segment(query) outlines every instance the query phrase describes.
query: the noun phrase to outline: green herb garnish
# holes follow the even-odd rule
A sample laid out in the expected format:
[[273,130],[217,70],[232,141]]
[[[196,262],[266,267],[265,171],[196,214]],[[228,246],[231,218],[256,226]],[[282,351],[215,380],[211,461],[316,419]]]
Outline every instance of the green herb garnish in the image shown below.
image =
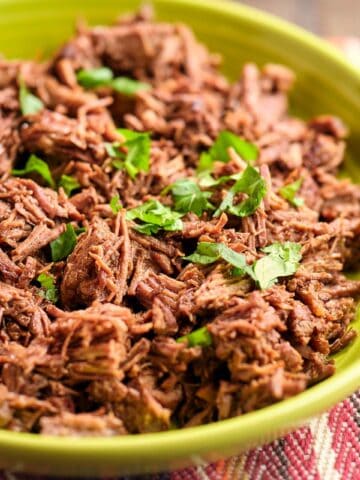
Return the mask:
[[86,88],[95,88],[101,86],[109,85],[113,79],[113,74],[112,70],[106,67],[98,67],[100,68],[86,69],[82,69],[78,71],[76,75],[78,83],[82,86]]
[[62,175],[60,179],[59,186],[61,186],[64,190],[68,197],[70,196],[73,191],[81,187],[80,186],[80,185],[76,178],[66,175]]
[[197,346],[206,347],[213,345],[212,337],[210,333],[206,327],[202,327],[188,334],[178,338],[176,341],[178,343],[187,343],[187,347],[193,347]]
[[260,289],[264,290],[275,284],[278,278],[293,275],[297,270],[302,257],[301,252],[301,245],[293,242],[289,242],[281,243],[277,242],[262,249],[263,252],[268,254],[257,261],[252,265],[253,277]]
[[[233,179],[235,180],[234,175],[230,176],[222,176],[217,179],[214,178],[209,171],[205,171],[197,175],[198,181],[198,185],[203,188],[209,188],[216,187]],[[240,175],[238,174],[234,174],[238,177]]]
[[50,243],[51,253],[52,257],[52,261],[58,261],[63,259],[67,257],[73,250],[76,244],[77,240],[77,236],[73,226],[71,224],[67,224],[66,229],[59,237]]
[[54,278],[46,273],[42,273],[35,279],[40,283],[42,290],[40,293],[45,299],[55,304],[58,300],[58,292],[56,287]]
[[[240,217],[245,217],[253,214],[260,204],[266,193],[266,184],[264,180],[256,169],[248,165],[247,167],[235,183],[230,189],[214,215],[218,216],[223,212],[227,212]],[[233,206],[234,198],[237,193],[242,193],[247,194],[248,198],[237,204]]]
[[240,157],[248,163],[251,164],[258,158],[258,148],[253,144],[228,131],[221,131],[213,145],[208,152],[205,152],[201,155],[198,167],[198,172],[211,171],[214,162],[218,161],[226,163],[230,161],[228,150],[231,146]]
[[20,80],[19,95],[19,102],[21,111],[23,115],[34,114],[38,112],[44,108],[43,102],[37,97],[29,92],[24,82]]
[[36,173],[40,175],[44,180],[48,184],[53,188],[55,188],[55,183],[53,179],[47,163],[40,159],[36,155],[32,154],[26,163],[24,169],[12,169],[12,175],[17,176],[25,176],[31,173]]
[[84,227],[78,227],[74,229],[76,236],[78,236],[83,233],[86,232],[86,228]]
[[299,179],[293,182],[282,187],[279,191],[280,195],[285,199],[291,204],[297,207],[303,206],[304,202],[305,201],[301,198],[296,196],[296,194],[301,187],[303,180],[304,179],[300,178]]
[[177,180],[177,181],[165,189],[163,192],[166,193],[170,190],[173,198],[175,210],[184,214],[188,212],[193,212],[200,217],[205,210],[213,210],[214,206],[208,201],[212,194],[211,192],[203,191],[198,186],[193,180],[185,179]]
[[229,263],[237,268],[244,268],[247,266],[246,259],[244,255],[236,252],[228,247],[224,243],[202,242],[198,242],[196,250],[193,254],[183,258],[194,263],[198,263],[204,265],[210,264],[222,259]]
[[150,84],[143,82],[137,81],[133,79],[126,77],[116,77],[111,83],[111,87],[116,91],[124,95],[131,96],[135,95],[137,92],[142,91],[148,90],[151,88]]
[[177,212],[172,211],[169,207],[165,206],[156,200],[148,200],[147,202],[137,207],[127,211],[126,218],[129,220],[140,220],[143,224],[136,225],[135,229],[141,233],[148,235],[156,234],[159,230],[172,231],[182,230],[183,226],[181,219],[182,214]]
[[301,258],[301,245],[293,242],[275,243],[264,248],[262,250],[266,255],[250,265],[246,264],[246,259],[244,255],[236,252],[225,245],[221,243],[199,242],[196,251],[183,259],[204,265],[211,264],[221,259],[235,267],[232,273],[236,276],[242,276],[246,274],[250,276],[261,290],[266,289],[275,284],[278,278],[292,275],[297,271]]
[[[151,145],[150,136],[148,133],[140,133],[125,129],[119,129],[118,132],[125,138],[125,142],[116,142],[112,144],[107,143],[105,145],[108,155],[114,159],[112,164],[115,168],[120,169],[124,168],[133,180],[140,171],[148,172],[150,167],[150,149]],[[126,149],[126,154],[123,150]]]
[[115,215],[122,209],[122,205],[118,194],[116,194],[116,195],[112,197],[109,204],[112,211]]
[[112,70],[106,67],[99,67],[101,68],[87,69],[83,69],[77,72],[77,80],[79,84],[86,88],[95,88],[103,86],[109,87],[118,92],[128,96],[132,96],[142,90],[147,90],[152,87],[149,84],[126,77],[114,77]]

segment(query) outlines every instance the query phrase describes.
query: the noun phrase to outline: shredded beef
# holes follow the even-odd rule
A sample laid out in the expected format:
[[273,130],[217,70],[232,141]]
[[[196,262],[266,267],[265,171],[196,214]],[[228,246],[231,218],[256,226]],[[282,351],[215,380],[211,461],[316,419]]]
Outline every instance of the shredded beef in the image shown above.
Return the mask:
[[[149,7],[110,26],[82,27],[47,63],[0,60],[0,427],[12,430],[63,436],[108,436],[157,431],[202,424],[244,414],[297,394],[334,373],[336,365],[331,355],[341,350],[357,336],[351,326],[360,289],[360,282],[348,279],[343,272],[360,261],[360,188],[349,180],[336,178],[343,160],[347,130],[339,118],[323,114],[306,122],[288,114],[288,93],[295,81],[295,74],[285,66],[245,64],[238,80],[231,85],[219,72],[220,56],[209,53],[186,26],[153,22]],[[242,174],[248,165],[234,147],[227,150],[228,162],[214,160],[211,174],[220,184],[209,195],[210,207],[200,215],[193,211],[182,212],[182,228],[148,235],[139,231],[138,220],[128,220],[126,212],[153,199],[175,209],[169,186],[183,178],[196,179],[199,160],[225,129],[251,143],[259,150],[255,164],[266,185],[266,194],[252,215],[236,216],[232,210],[213,215],[233,184],[232,175]],[[264,256],[263,248],[275,243],[294,242],[301,251],[301,262],[293,275],[283,276],[262,290],[251,275],[238,275],[224,258],[205,265],[183,259],[194,251],[199,241],[226,245],[252,265]],[[110,68],[115,76],[148,83],[148,87],[129,96],[106,85],[86,89],[77,80],[79,69]],[[151,135],[149,166],[134,174],[122,167],[127,147],[119,127]],[[32,153],[47,163],[55,187],[51,189],[41,172],[20,173]],[[43,102],[39,111],[23,115],[19,99],[20,84]],[[73,248],[60,258],[53,259],[52,246],[70,230],[76,238]],[[296,204],[282,189],[299,181]],[[188,335],[197,330],[208,335],[199,343],[191,344]],[[64,176],[73,177],[74,191],[67,191]],[[250,194],[236,193],[236,202],[246,200]],[[110,145],[119,149],[116,165]]]

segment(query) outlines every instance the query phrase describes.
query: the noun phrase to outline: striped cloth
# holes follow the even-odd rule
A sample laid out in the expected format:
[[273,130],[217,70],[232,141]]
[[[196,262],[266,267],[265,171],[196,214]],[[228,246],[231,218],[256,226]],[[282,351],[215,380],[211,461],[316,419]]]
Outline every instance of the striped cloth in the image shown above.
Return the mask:
[[241,455],[203,467],[192,468],[168,474],[149,477],[153,480],[317,480],[360,480],[360,390],[357,393],[336,406],[332,410],[311,421],[303,427],[268,445],[251,450]]

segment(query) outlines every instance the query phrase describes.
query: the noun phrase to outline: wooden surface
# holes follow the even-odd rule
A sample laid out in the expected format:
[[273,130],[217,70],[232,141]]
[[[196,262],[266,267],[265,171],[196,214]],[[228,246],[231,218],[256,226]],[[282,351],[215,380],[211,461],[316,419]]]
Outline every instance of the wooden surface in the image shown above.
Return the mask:
[[239,3],[247,4],[267,11],[284,18],[318,34],[324,36],[360,36],[360,0],[244,0]]

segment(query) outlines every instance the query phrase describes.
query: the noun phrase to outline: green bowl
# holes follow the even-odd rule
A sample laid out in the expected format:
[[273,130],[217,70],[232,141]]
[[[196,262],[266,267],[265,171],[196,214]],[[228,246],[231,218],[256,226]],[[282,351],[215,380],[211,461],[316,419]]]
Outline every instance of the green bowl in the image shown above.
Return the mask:
[[[24,472],[71,476],[103,476],[171,470],[215,460],[270,441],[332,406],[360,387],[360,337],[336,357],[337,374],[297,396],[256,412],[209,425],[169,432],[112,438],[75,439],[48,437],[4,431],[0,431],[0,467]],[[333,113],[342,117],[351,130],[345,171],[356,181],[360,176],[360,170],[355,158],[360,154],[360,73],[350,66],[340,55],[324,42],[294,26],[254,9],[222,1],[176,0],[152,0],[159,20],[184,22],[190,25],[199,37],[214,51],[221,52],[224,57],[224,71],[230,78],[236,78],[244,62],[282,62],[295,70],[299,78],[292,96],[292,111],[304,117],[322,113]],[[0,51],[9,57],[26,58],[47,54],[72,34],[75,19],[84,17],[94,24],[103,24],[111,21],[120,13],[135,9],[140,2],[128,0],[117,1],[107,0],[64,0],[60,1],[38,0],[0,0]],[[360,318],[353,323],[360,332]]]

